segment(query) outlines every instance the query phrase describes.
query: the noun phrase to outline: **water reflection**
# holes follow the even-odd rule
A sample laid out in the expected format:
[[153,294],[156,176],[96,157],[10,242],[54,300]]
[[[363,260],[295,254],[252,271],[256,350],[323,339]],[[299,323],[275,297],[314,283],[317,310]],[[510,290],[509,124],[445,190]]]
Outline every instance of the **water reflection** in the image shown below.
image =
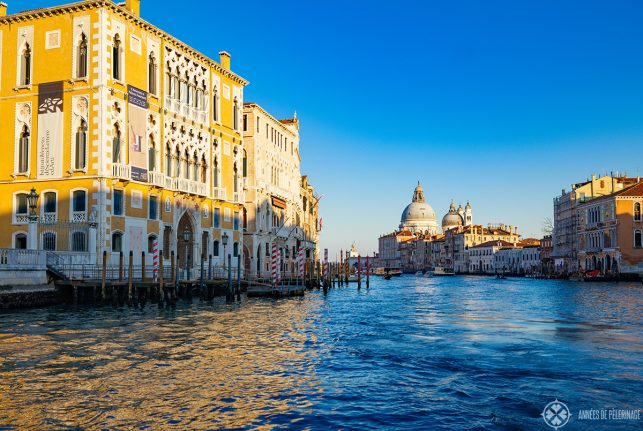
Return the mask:
[[[263,429],[482,429],[540,429],[542,406],[555,397],[566,400],[575,409],[637,406],[636,401],[643,391],[641,347],[643,340],[640,312],[643,307],[643,291],[634,284],[597,285],[529,280],[496,281],[489,278],[426,278],[404,277],[392,281],[372,280],[371,290],[335,289],[326,297],[315,291],[300,299],[275,301],[249,300],[238,306],[180,303],[176,310],[93,308],[59,308],[0,314],[0,429]],[[565,429],[585,429],[582,423],[570,423]],[[636,424],[620,424],[617,429],[636,429]]]

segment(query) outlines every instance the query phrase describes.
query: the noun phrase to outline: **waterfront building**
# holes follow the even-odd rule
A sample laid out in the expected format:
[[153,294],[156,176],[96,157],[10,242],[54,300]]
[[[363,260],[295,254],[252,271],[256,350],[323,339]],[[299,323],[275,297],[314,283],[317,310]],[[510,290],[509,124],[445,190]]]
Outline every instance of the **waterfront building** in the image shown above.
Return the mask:
[[415,236],[411,231],[407,230],[397,231],[380,236],[378,240],[379,258],[379,265],[384,268],[395,269],[400,269],[402,265],[400,245],[414,238]]
[[600,270],[602,274],[617,275],[632,275],[643,274],[643,182],[639,180],[636,184],[602,197],[591,199],[578,204],[577,209],[578,228],[577,232],[578,240],[578,254],[579,266],[582,271]]
[[499,271],[502,272],[503,268],[499,269],[496,267],[495,258],[496,253],[503,249],[513,250],[516,244],[501,240],[492,240],[470,247],[467,251],[469,267],[469,272],[478,273],[495,273]]
[[[231,71],[230,55],[222,50],[218,62],[140,18],[140,0],[128,0],[120,5],[107,0],[91,0],[6,15],[6,5],[0,6],[0,39],[2,46],[0,89],[0,143],[5,152],[0,164],[0,191],[2,195],[0,221],[6,228],[0,234],[1,247],[36,248],[75,255],[75,262],[96,263],[104,250],[117,263],[119,252],[133,251],[136,265],[140,263],[142,251],[150,254],[157,240],[166,260],[172,251],[178,255],[182,267],[198,266],[199,256],[213,255],[215,264],[222,264],[226,252],[237,256],[242,245],[240,215],[243,209],[242,176],[243,156],[241,118],[246,80]],[[32,186],[40,194],[36,217],[30,218],[27,197]]]
[[552,235],[545,235],[541,240],[541,264],[542,272],[548,275],[554,273],[554,263],[552,257],[553,248]]
[[244,254],[247,268],[252,275],[268,277],[271,271],[270,262],[272,244],[277,243],[281,255],[282,271],[286,274],[294,274],[297,264],[299,247],[304,247],[306,259],[317,259],[318,227],[318,199],[307,176],[302,176],[300,168],[299,135],[299,120],[295,114],[292,118],[279,120],[256,103],[244,103],[243,112],[244,158],[248,160],[243,171],[248,173],[245,181],[244,238]]
[[561,195],[553,199],[554,217],[554,227],[552,235],[553,247],[552,256],[556,272],[564,274],[575,273],[579,269],[577,252],[578,242],[578,229],[577,206],[592,199],[614,193],[636,183],[638,179],[611,174],[599,177],[593,174],[589,180],[571,185],[571,191],[562,190]]
[[520,241],[512,247],[505,247],[497,250],[494,256],[494,269],[498,272],[516,274],[521,274],[542,273],[541,254],[541,245],[540,240],[529,238]]
[[452,226],[445,231],[444,242],[444,266],[452,270],[457,273],[468,273],[471,267],[467,250],[472,247],[490,241],[504,241],[512,244],[516,244],[521,239],[515,226],[500,224],[490,224],[486,226],[472,224],[467,226]]

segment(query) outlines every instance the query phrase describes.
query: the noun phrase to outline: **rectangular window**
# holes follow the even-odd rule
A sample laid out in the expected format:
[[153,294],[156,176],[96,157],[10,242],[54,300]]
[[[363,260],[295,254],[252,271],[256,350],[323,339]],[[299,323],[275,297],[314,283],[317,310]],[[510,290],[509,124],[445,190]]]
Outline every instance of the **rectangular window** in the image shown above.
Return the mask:
[[244,114],[243,117],[243,131],[246,132],[248,128],[247,121],[247,114]]
[[150,196],[149,199],[149,219],[153,220],[157,220],[158,216],[158,198],[155,196]]
[[260,121],[259,117],[257,117],[256,122],[256,132],[257,134],[260,133]]
[[221,212],[220,208],[214,208],[213,217],[213,223],[215,228],[219,228],[220,227],[221,219]]
[[113,212],[113,216],[114,215],[120,216],[123,215],[123,191],[121,190],[114,190]]
[[231,212],[230,208],[224,208],[224,221],[226,222],[230,222],[231,220]]
[[237,211],[234,212],[233,225],[234,225],[233,228],[235,230],[239,230],[239,212]]

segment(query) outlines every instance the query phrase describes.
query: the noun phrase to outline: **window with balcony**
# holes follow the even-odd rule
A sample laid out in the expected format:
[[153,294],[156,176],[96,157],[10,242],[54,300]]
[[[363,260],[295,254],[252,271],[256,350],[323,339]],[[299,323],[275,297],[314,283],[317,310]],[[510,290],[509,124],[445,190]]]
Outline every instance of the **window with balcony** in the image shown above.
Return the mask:
[[121,132],[119,126],[115,124],[113,129],[112,152],[112,163],[122,163],[121,150]]
[[113,232],[111,238],[111,246],[112,252],[122,252],[123,250],[123,234],[120,232]]
[[114,190],[113,193],[113,215],[120,216],[124,215],[123,214],[124,208],[124,194],[123,190]]
[[43,196],[43,220],[48,222],[55,221],[56,217],[57,209],[57,196],[55,192],[46,192]]
[[172,175],[172,153],[169,144],[167,144],[165,150],[165,164],[166,176],[171,177]]
[[205,156],[202,156],[201,163],[201,175],[200,177],[201,183],[206,184],[207,180],[207,164],[205,158]]
[[197,154],[195,153],[193,157],[192,168],[193,168],[192,179],[194,181],[198,181],[199,177],[199,160]]
[[15,195],[15,209],[14,213],[15,213],[16,222],[21,223],[26,223],[28,218],[28,202],[26,193],[20,193]]
[[219,121],[219,110],[218,105],[219,107],[218,101],[219,99],[217,87],[215,86],[213,90],[213,106],[212,104],[213,119],[216,123],[217,122]]
[[177,147],[175,155],[175,163],[174,176],[178,178],[180,177],[181,173],[181,156],[180,151]]
[[85,120],[81,118],[80,124],[77,130],[76,129],[75,140],[74,169],[78,170],[82,170],[86,168],[87,140],[87,124]]
[[88,46],[86,34],[82,33],[77,48],[77,57],[76,78],[86,78],[88,70]]
[[32,70],[31,72],[32,64],[32,52],[29,43],[25,43],[20,56],[20,77],[19,86],[27,86],[31,85],[32,79],[31,80]]
[[238,130],[239,125],[238,122],[238,102],[236,97],[235,97],[233,105],[233,128],[234,130]]
[[151,52],[148,59],[148,92],[153,95],[157,95],[158,90],[157,83],[158,69],[158,65],[155,57],[153,52]]
[[216,158],[214,159],[213,172],[213,186],[216,187],[214,188],[219,187],[219,170],[218,159]]
[[72,195],[72,208],[74,213],[85,213],[87,204],[86,203],[86,192],[83,190],[75,190]]
[[24,125],[21,132],[19,140],[18,149],[18,173],[27,173],[29,169],[30,138],[30,131],[28,126]]
[[148,167],[150,171],[156,171],[157,169],[157,162],[156,164],[157,157],[157,153],[156,144],[152,135],[150,135],[149,138],[148,143],[149,141],[148,150]]

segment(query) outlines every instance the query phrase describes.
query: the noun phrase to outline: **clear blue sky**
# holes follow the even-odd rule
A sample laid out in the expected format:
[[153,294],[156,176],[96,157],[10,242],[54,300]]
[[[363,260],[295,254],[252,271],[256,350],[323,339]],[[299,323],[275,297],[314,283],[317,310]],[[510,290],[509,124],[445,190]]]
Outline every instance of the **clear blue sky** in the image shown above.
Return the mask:
[[[355,241],[362,253],[375,251],[378,236],[397,227],[402,210],[410,200],[416,181],[422,181],[427,199],[441,219],[452,198],[461,203],[471,200],[476,223],[500,222],[516,225],[525,236],[540,236],[542,220],[552,214],[552,198],[564,188],[593,174],[619,170],[643,175],[643,1],[632,0],[446,1],[291,1],[176,1],[142,0],[142,17],[215,59],[221,49],[232,54],[232,69],[252,82],[245,90],[245,100],[258,102],[278,117],[291,116],[296,109],[301,122],[302,168],[323,197],[320,206],[325,226],[320,243],[332,252]],[[62,2],[58,0],[9,0],[10,12]]]

